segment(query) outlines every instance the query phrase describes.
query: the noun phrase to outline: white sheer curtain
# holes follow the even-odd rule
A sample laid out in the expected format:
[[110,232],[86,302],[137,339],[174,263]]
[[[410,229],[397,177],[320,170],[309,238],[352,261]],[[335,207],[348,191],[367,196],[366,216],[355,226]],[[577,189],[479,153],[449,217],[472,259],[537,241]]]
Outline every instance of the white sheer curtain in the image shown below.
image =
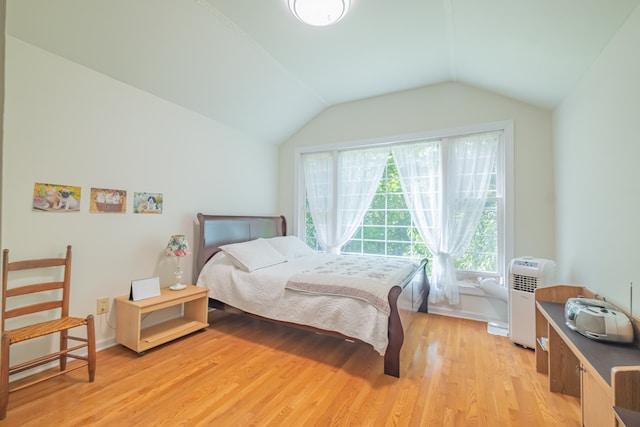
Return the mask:
[[330,234],[329,230],[333,228],[333,222],[335,215],[333,214],[334,200],[334,153],[330,152],[321,152],[317,153],[302,154],[302,163],[307,199],[316,232],[316,236],[321,247],[327,248]]
[[302,159],[309,208],[315,227],[319,243],[329,253],[339,253],[341,248],[356,231],[374,196],[387,160],[389,148],[344,151],[335,153],[326,152],[303,154]]
[[392,150],[406,202],[423,240],[434,256],[432,268],[432,291],[430,295],[431,302],[438,302],[446,298],[450,304],[459,304],[459,297],[454,260],[465,253],[472,239],[483,212],[496,159],[501,133],[487,133],[452,138],[445,141],[433,141],[395,146]]

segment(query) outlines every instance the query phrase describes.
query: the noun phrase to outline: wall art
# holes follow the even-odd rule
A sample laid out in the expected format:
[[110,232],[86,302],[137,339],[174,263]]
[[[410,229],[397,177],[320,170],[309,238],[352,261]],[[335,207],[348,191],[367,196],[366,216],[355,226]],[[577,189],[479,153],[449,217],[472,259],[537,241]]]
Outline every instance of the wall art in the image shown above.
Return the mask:
[[80,208],[81,194],[81,187],[77,186],[43,183],[34,183],[32,210],[40,212],[57,212],[62,213],[79,212]]
[[163,197],[161,193],[134,192],[133,207],[133,213],[150,214],[161,214],[163,209]]
[[90,213],[126,213],[126,204],[127,192],[124,190],[120,190],[100,188],[91,188],[90,201]]

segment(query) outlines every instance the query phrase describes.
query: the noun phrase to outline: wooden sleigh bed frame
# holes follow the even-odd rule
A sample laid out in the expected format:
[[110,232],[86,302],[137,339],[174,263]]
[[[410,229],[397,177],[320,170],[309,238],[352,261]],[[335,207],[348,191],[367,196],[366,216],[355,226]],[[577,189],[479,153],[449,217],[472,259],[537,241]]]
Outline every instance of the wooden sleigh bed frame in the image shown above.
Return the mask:
[[[203,267],[212,256],[219,251],[222,245],[247,241],[259,238],[266,238],[286,235],[286,219],[282,216],[230,216],[206,215],[198,212],[198,236],[195,277],[197,279]],[[389,341],[384,358],[384,374],[396,377],[400,377],[400,353],[404,340],[405,329],[402,325],[410,325],[412,316],[417,313],[427,313],[428,309],[427,304],[430,287],[426,270],[428,260],[424,259],[413,273],[399,285],[392,288],[389,293],[388,298],[391,309],[388,322],[388,335]],[[221,310],[244,315],[322,334],[360,342],[357,338],[351,337],[335,332],[298,324],[274,320],[248,313],[217,300],[209,299],[209,306]]]

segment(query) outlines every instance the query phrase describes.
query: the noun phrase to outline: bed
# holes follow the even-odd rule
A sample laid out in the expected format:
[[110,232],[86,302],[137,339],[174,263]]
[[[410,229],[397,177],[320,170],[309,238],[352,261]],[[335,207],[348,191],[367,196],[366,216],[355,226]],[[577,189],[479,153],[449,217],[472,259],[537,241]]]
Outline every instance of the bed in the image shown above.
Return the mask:
[[[430,287],[426,270],[427,260],[415,263],[399,277],[396,271],[397,284],[384,290],[386,297],[379,300],[377,306],[369,299],[345,297],[339,294],[318,294],[307,288],[295,288],[306,283],[302,278],[297,284],[293,278],[295,268],[309,271],[320,269],[320,263],[330,262],[342,262],[342,258],[333,260],[329,254],[296,257],[300,254],[285,253],[288,261],[264,268],[259,268],[249,271],[240,268],[229,249],[250,245],[262,248],[265,241],[295,243],[296,238],[286,235],[286,219],[282,216],[223,216],[198,213],[197,247],[195,276],[197,285],[209,288],[209,307],[270,321],[323,334],[372,345],[374,349],[384,356],[384,374],[400,377],[400,354],[404,339],[405,330],[403,325],[410,325],[412,316],[427,312],[427,304]],[[243,288],[226,283],[237,276],[252,281],[250,287],[261,296],[244,295]],[[274,291],[275,278],[283,275],[291,275],[284,291]],[[341,320],[343,313],[358,313],[356,324],[348,319]]]

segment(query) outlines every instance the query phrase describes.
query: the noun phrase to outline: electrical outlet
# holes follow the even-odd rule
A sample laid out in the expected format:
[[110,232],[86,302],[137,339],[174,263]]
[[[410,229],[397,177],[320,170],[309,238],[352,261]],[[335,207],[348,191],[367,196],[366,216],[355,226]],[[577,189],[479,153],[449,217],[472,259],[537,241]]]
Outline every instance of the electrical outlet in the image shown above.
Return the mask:
[[109,310],[109,298],[107,297],[105,298],[101,298],[97,299],[96,314],[100,314],[107,313]]

